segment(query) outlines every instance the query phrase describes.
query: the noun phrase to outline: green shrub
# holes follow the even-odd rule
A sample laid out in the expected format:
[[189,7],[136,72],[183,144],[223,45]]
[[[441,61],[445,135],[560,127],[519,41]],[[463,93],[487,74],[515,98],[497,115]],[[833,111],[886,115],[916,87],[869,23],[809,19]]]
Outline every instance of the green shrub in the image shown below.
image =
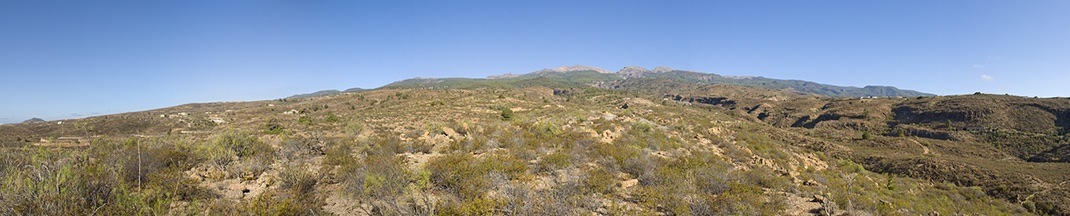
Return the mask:
[[515,120],[515,115],[513,111],[511,109],[507,108],[503,108],[502,107],[500,116],[503,121],[512,121],[514,118]]
[[536,171],[541,172],[551,172],[555,170],[562,169],[572,166],[572,161],[571,155],[563,152],[556,152],[551,154],[550,154],[543,157],[538,161]]
[[225,133],[221,136],[216,138],[215,143],[218,145],[222,146],[241,159],[251,157],[271,154],[274,150],[271,146],[261,142],[255,137],[245,133],[232,131],[232,132]]
[[329,112],[326,115],[325,120],[326,122],[335,123],[333,122],[338,122],[339,120],[337,116],[331,112]]
[[475,165],[476,159],[467,153],[454,153],[433,158],[427,162],[426,167],[431,173],[431,180],[432,184],[441,189],[453,192],[463,199],[472,199],[482,197],[482,191],[488,183],[485,177],[485,173],[478,169]]
[[479,161],[479,171],[483,173],[498,173],[502,174],[509,179],[517,179],[528,171],[527,161],[522,160],[506,154],[504,155],[493,155],[480,160]]
[[339,172],[346,189],[347,193],[363,198],[369,198],[375,200],[381,200],[390,198],[400,196],[411,178],[407,165],[406,158],[402,156],[379,154],[374,155],[369,155],[363,159],[362,163],[351,163],[343,165]]
[[[285,192],[273,191],[268,191],[240,205],[240,209],[235,212],[214,212],[210,215],[306,215],[322,215],[327,213],[322,210],[321,206],[325,205],[324,201],[309,194],[294,194]],[[217,208],[208,208],[214,210]]]
[[263,128],[263,132],[267,134],[281,134],[285,132],[285,128],[279,123],[277,119],[272,119],[261,128]]
[[337,166],[348,167],[360,162],[352,154],[352,144],[343,142],[332,146],[327,149],[324,156],[324,165],[330,167]]
[[584,193],[596,193],[609,194],[613,192],[613,189],[617,187],[619,183],[616,178],[612,174],[607,171],[603,169],[594,169],[586,172],[586,177],[583,182],[584,184]]
[[219,176],[207,176],[210,178],[217,179],[231,177],[235,175],[240,175],[246,178],[254,178],[268,169],[268,165],[274,161],[274,148],[267,144],[259,141],[256,137],[245,133],[232,131],[218,136],[213,139],[211,143],[197,146],[196,149],[197,154],[208,160],[214,168],[221,172]]
[[516,179],[527,171],[526,161],[519,160],[508,155],[494,155],[482,160],[478,160],[467,153],[454,153],[432,158],[426,165],[431,174],[430,176],[431,182],[435,187],[456,193],[462,200],[469,200],[481,197],[490,184],[488,174],[493,173],[498,173],[502,174],[509,179]]
[[641,121],[634,124],[633,129],[634,130],[645,133],[647,133],[651,132],[654,128],[650,123]]
[[312,119],[307,116],[302,116],[298,118],[298,123],[303,124],[307,126],[312,126],[313,124],[313,123]]
[[849,160],[842,160],[842,159],[838,161],[838,165],[839,169],[845,172],[850,173],[859,173],[866,170],[865,169],[862,165],[861,165]]
[[594,155],[603,157],[599,161],[602,165],[604,167],[613,171],[620,171],[628,173],[634,176],[641,176],[647,168],[651,168],[649,158],[642,155],[642,150],[635,146],[631,145],[619,146],[617,145],[600,143],[592,145],[594,149]]
[[549,139],[554,138],[561,135],[562,133],[561,129],[557,126],[552,123],[548,122],[539,122],[534,124],[530,127],[531,133],[536,134],[537,137],[543,139]]

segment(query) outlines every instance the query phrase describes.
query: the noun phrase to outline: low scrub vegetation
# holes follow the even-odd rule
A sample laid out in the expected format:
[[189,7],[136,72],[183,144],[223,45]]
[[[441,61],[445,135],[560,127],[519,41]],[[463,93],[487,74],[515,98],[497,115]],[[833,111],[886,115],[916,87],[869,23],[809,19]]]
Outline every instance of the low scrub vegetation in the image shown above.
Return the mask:
[[[991,158],[984,150],[1013,148],[1028,156],[1043,148],[1017,143],[994,147],[975,142],[971,148],[956,148],[958,143],[919,137],[883,126],[868,128],[866,123],[836,125],[802,122],[815,127],[776,127],[772,119],[791,114],[769,112],[762,118],[750,118],[768,107],[729,108],[642,92],[571,85],[553,89],[533,84],[524,88],[486,87],[440,90],[392,88],[318,98],[277,100],[222,114],[231,122],[204,128],[170,128],[154,132],[89,132],[88,127],[59,129],[53,134],[18,137],[18,144],[3,143],[0,158],[0,215],[328,215],[332,214],[385,215],[774,215],[797,214],[850,215],[995,215],[1062,214],[1056,192],[1008,183],[1001,189],[972,180],[921,178],[946,164],[909,163],[909,167],[892,166],[899,160],[922,158],[931,161],[951,161],[982,166]],[[986,131],[976,142],[1017,139],[1044,142],[1059,140],[1052,135]],[[881,121],[893,114],[866,109],[865,115],[845,115],[844,120]],[[1052,173],[1029,178],[1044,180],[1060,178],[1059,164],[1033,164]],[[89,137],[87,144],[56,147],[68,134]],[[198,111],[167,123],[168,127],[185,127],[186,119],[201,118]],[[1025,194],[1021,203],[1008,202],[1006,194]],[[781,97],[783,93],[763,92],[759,99]],[[981,176],[991,173],[979,168],[966,170]],[[959,156],[970,154],[985,156],[985,161]],[[554,82],[532,77],[531,83]],[[112,130],[98,125],[97,131]]]

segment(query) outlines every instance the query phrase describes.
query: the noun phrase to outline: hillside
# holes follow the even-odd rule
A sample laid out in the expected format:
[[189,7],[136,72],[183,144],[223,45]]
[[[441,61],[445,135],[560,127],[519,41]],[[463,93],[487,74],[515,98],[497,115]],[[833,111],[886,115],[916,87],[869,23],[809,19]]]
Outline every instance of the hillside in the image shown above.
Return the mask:
[[38,118],[33,118],[26,120],[22,122],[22,123],[26,124],[24,123],[34,123],[45,122],[45,120]]
[[306,98],[323,96],[339,94],[343,92],[342,91],[334,90],[322,90],[316,92],[304,94],[299,94],[288,97],[286,98],[289,99],[299,99]]
[[838,98],[798,90],[701,83],[672,78],[624,77],[594,70],[549,72],[497,79],[410,79],[377,89],[306,98],[251,102],[191,104],[154,110],[62,121],[0,125],[0,178],[0,214],[70,215],[85,214],[130,215],[134,214],[471,215],[503,214],[508,215],[815,215],[819,214],[882,215],[1021,215],[1070,213],[1070,164],[1066,163],[1069,99],[1040,99],[991,95],[891,98]]

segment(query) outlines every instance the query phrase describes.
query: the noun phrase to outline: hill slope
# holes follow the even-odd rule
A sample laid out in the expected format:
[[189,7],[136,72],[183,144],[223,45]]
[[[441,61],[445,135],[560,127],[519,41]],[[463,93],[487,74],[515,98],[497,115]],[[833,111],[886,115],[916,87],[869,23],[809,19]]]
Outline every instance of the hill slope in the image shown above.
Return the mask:
[[[363,215],[484,214],[630,214],[720,214],[811,215],[822,212],[834,214],[1064,214],[1070,211],[1068,163],[1034,163],[1022,157],[1067,152],[1059,146],[1037,153],[1015,146],[998,146],[987,133],[940,128],[949,119],[955,128],[975,124],[1025,136],[1057,136],[1065,101],[984,95],[922,98],[843,99],[795,91],[695,83],[668,78],[623,78],[601,81],[607,73],[588,71],[522,76],[506,79],[458,79],[410,80],[375,90],[295,100],[192,104],[154,110],[39,124],[0,125],[0,152],[6,159],[1,165],[0,214],[127,214],[167,212],[171,214],[358,214]],[[1011,107],[960,119],[954,110],[979,110],[992,105]],[[1052,111],[1019,118],[996,113],[1040,112]]]

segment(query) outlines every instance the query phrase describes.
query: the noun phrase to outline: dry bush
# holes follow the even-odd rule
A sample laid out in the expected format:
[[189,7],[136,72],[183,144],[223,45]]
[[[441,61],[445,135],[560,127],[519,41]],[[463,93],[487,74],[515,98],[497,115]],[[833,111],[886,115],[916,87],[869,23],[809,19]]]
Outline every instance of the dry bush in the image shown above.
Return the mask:
[[326,141],[322,140],[322,138],[315,139],[311,138],[290,138],[280,143],[277,155],[287,161],[292,161],[301,159],[305,159],[326,154]]
[[485,179],[485,173],[476,166],[476,159],[467,153],[454,153],[433,158],[427,162],[426,167],[431,173],[431,183],[437,188],[451,192],[463,199],[472,199],[482,197],[482,192],[488,183]]
[[615,188],[619,185],[619,182],[614,175],[603,169],[593,169],[587,171],[585,177],[583,181],[583,189],[584,193],[588,194],[599,193],[604,194],[608,194],[612,193]]
[[346,164],[341,167],[339,174],[345,186],[347,193],[360,197],[380,199],[400,194],[403,190],[404,186],[408,183],[408,174],[404,166],[404,158],[397,156],[375,155],[370,155],[360,162]]
[[296,194],[305,195],[310,194],[323,177],[319,174],[318,174],[306,167],[292,165],[286,167],[282,170],[279,171],[279,176],[280,180],[279,189],[289,190]]
[[567,168],[572,166],[572,155],[567,153],[561,152],[555,152],[542,157],[538,162],[535,171],[539,173],[548,173],[552,172],[556,170]]

